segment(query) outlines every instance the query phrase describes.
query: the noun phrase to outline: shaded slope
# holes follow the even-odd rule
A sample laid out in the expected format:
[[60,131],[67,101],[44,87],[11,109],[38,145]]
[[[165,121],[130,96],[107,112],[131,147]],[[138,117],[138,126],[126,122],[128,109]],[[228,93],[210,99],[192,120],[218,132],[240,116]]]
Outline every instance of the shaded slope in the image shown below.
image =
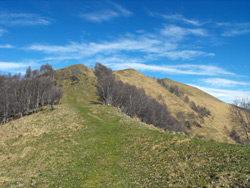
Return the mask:
[[[0,170],[1,174],[0,181],[0,187],[178,187],[189,186],[193,187],[210,186],[243,186],[249,185],[249,155],[250,151],[249,147],[217,143],[213,141],[196,140],[162,131],[129,118],[110,106],[105,106],[98,104],[94,86],[95,78],[91,76],[93,72],[87,72],[83,66],[75,66],[72,68],[81,69],[82,73],[78,77],[78,83],[69,79],[61,80],[65,93],[61,107],[51,112],[44,111],[13,121],[0,127]],[[63,75],[65,71],[65,77],[70,77],[71,68],[59,70]]]

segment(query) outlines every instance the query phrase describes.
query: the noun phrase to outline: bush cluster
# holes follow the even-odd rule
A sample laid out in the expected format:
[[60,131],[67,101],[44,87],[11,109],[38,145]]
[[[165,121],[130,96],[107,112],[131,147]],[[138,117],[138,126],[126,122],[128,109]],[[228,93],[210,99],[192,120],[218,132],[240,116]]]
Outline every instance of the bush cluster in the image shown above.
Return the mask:
[[235,130],[233,130],[231,131],[229,136],[235,141],[240,144],[243,144],[243,142],[242,142],[240,137]]

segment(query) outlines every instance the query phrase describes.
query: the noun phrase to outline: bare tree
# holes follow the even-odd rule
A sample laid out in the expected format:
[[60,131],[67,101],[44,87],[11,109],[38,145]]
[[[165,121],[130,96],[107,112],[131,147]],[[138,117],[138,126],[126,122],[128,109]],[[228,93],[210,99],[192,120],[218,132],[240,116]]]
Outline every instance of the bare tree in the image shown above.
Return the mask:
[[243,132],[245,136],[248,143],[250,142],[250,101],[248,100],[250,99],[244,98],[240,100],[238,99],[234,101],[232,107],[231,106],[232,117],[234,122],[240,123],[242,132]]
[[58,88],[54,88],[54,93],[55,101],[57,105],[57,107],[59,107],[60,101],[63,95],[63,91],[62,87],[56,87]]
[[30,66],[26,69],[26,73],[24,77],[28,79],[32,78],[32,70]]
[[46,65],[42,65],[40,68],[40,74],[46,76],[54,77],[55,72],[52,66],[48,64],[44,64]]
[[113,74],[111,69],[109,69],[101,64],[100,63],[96,63],[95,68],[95,73],[98,84],[97,87],[97,93],[98,95],[105,105],[112,105],[115,89],[115,77]]

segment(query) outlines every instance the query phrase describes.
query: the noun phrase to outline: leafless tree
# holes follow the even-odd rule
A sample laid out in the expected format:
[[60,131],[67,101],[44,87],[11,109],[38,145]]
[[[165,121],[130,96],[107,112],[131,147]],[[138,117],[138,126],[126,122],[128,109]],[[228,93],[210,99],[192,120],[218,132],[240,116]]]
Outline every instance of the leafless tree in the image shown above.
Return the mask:
[[95,73],[98,84],[97,87],[97,93],[105,105],[112,105],[113,98],[115,89],[115,77],[112,72],[112,70],[111,70],[99,63],[96,63],[95,68]]
[[234,122],[240,123],[242,132],[243,132],[245,136],[248,143],[250,143],[250,103],[249,99],[245,98],[244,98],[240,100],[238,99],[234,101],[232,106],[231,107],[232,117]]
[[53,89],[54,94],[55,102],[57,105],[57,107],[59,107],[60,101],[63,95],[63,91],[62,87],[57,87]]
[[48,64],[44,64],[46,65],[42,65],[40,68],[40,74],[46,76],[48,76],[52,78],[54,77],[55,72],[52,66]]

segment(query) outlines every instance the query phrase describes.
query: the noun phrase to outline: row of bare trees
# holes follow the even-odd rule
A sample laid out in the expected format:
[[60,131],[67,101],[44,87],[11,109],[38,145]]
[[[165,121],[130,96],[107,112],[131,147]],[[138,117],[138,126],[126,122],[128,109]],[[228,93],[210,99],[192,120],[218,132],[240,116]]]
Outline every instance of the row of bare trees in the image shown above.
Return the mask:
[[184,92],[179,90],[179,87],[175,85],[176,86],[171,86],[165,83],[166,82],[162,79],[157,79],[157,82],[166,89],[170,92],[178,97],[180,97],[185,103],[189,104],[190,108],[194,110],[194,111],[198,113],[201,118],[208,116],[212,115],[211,114],[210,109],[209,111],[206,107],[197,105],[192,101],[190,101],[189,97],[187,95],[186,96]]
[[35,113],[43,109],[45,105],[48,105],[48,109],[53,109],[53,106],[55,103],[59,105],[61,99],[63,94],[63,90],[59,87],[55,87],[56,83],[54,79],[55,73],[51,65],[46,64],[41,66],[39,70],[33,70],[29,67],[26,71],[26,75],[22,77],[21,74],[10,75],[0,75],[0,123],[2,124],[6,123],[11,119],[22,117],[31,113]]
[[143,122],[148,124],[152,124],[157,127],[164,128],[162,129],[167,130],[179,132],[183,132],[187,133],[184,126],[179,123],[170,113],[166,105],[158,103],[155,99],[153,99],[146,95],[144,89],[139,89],[134,86],[129,84],[125,84],[121,81],[116,79],[116,78],[112,71],[103,65],[98,62],[95,66],[95,73],[97,81],[97,94],[100,98],[104,105],[111,105],[116,107],[122,110],[126,114],[131,117],[138,117]]

